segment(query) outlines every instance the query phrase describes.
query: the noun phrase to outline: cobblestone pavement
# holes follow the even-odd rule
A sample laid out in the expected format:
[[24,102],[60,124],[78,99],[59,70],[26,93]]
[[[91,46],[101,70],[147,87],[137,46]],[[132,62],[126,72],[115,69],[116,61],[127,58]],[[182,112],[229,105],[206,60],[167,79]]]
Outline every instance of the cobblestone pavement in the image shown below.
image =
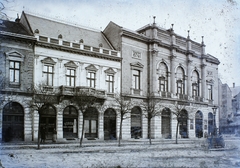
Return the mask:
[[37,145],[32,143],[26,144],[17,143],[15,144],[1,144],[1,151],[0,156],[1,162],[1,166],[7,168],[24,167],[94,167],[224,167],[240,167],[240,149],[238,145],[240,141],[238,140],[230,140],[226,141],[226,148],[222,149],[208,150],[204,139],[196,139],[194,140],[179,140],[179,144],[174,144],[174,140],[153,140],[153,144],[150,146],[147,140],[139,140],[123,141],[121,147],[117,146],[117,141],[84,141],[82,149],[80,148],[78,142],[66,143],[61,142],[53,144],[49,142],[41,145],[41,149],[37,151]]

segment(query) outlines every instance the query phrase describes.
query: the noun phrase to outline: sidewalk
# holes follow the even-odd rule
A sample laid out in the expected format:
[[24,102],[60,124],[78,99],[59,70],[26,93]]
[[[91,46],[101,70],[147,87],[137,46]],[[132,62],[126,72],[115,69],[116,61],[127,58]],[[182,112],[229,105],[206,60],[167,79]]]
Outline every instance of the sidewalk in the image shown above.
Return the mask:
[[[41,143],[40,146],[46,148],[57,148],[75,146],[79,146],[80,141],[81,140],[78,139],[74,140],[59,140],[56,142],[52,142],[51,140],[47,140],[45,143]],[[20,141],[18,142],[4,142],[0,143],[0,149],[15,149],[32,148],[36,148],[38,143],[33,141],[29,142]],[[84,139],[82,143],[83,147],[87,147],[114,146],[118,146],[118,140],[90,140]],[[130,139],[126,140],[121,140],[121,144],[122,146],[131,145],[148,145],[149,143],[149,139]],[[202,138],[198,139],[198,138],[195,139],[178,139],[178,143],[181,144],[186,144],[201,143],[207,139]],[[153,145],[166,144],[175,144],[175,139],[152,139],[152,143]]]

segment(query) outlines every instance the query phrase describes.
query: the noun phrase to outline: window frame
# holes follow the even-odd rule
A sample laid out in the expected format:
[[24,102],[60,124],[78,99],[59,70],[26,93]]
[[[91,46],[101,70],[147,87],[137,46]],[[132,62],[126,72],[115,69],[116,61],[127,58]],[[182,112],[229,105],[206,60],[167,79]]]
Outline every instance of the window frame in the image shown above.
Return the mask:
[[[76,85],[76,68],[66,67],[66,85],[70,87],[75,87]],[[71,71],[72,72],[73,70],[74,74],[72,75]],[[72,83],[72,78],[73,80],[73,86]],[[70,72],[69,74],[67,73]],[[69,81],[68,79],[69,77]]]
[[[46,85],[49,86],[53,86],[54,82],[53,78],[54,80],[54,65],[50,64],[44,64],[43,67],[43,74],[46,81]],[[49,67],[52,67],[52,72],[49,71]],[[50,83],[50,79],[49,81],[50,77],[51,75],[51,85]],[[45,67],[47,67],[47,71],[45,71]],[[46,74],[46,78],[45,76]]]
[[[87,83],[88,87],[95,88],[96,88],[96,71],[88,71],[87,74]],[[92,77],[93,74],[94,77]]]
[[[21,63],[20,61],[10,60],[9,61],[9,80],[10,84],[20,84],[20,81],[21,77],[20,79],[21,69]],[[16,63],[18,63],[18,68],[16,67]],[[13,67],[11,67],[11,63],[13,63]],[[18,72],[18,76],[17,73],[16,72]],[[16,78],[17,75],[18,77]]]

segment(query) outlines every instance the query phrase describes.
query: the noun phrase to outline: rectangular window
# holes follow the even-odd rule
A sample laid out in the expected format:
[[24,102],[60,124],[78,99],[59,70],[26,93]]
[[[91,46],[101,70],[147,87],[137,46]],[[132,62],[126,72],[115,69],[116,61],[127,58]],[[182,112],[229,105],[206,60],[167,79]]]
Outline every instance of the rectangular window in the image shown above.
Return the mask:
[[166,77],[159,77],[159,91],[163,92],[167,92],[168,88],[167,90],[168,86],[167,88],[168,83],[166,79],[164,78]]
[[192,95],[193,97],[198,96],[198,93],[197,84],[193,83],[192,86]]
[[20,62],[14,61],[10,61],[10,69],[9,67],[10,73],[10,82],[15,83],[19,83],[20,81]]
[[108,88],[107,92],[108,90],[108,93],[113,93],[114,91],[114,76],[112,75],[107,75],[107,79],[106,80],[108,86],[107,90]]
[[67,69],[67,75],[66,73],[67,82],[67,86],[75,86],[75,69]]
[[136,89],[140,90],[140,71],[138,70],[133,70],[133,79],[134,87],[133,85],[134,89]]
[[53,86],[53,66],[51,65],[44,65],[43,73],[44,77],[45,82],[46,80],[46,85],[51,86]]
[[182,81],[177,81],[177,93],[179,94],[183,94],[183,87],[182,89],[183,86]]
[[213,94],[212,85],[208,85],[208,98],[209,100],[213,100]]
[[88,72],[87,81],[89,87],[91,87],[95,88],[95,83],[96,85],[95,81],[96,83],[96,73],[94,72]]

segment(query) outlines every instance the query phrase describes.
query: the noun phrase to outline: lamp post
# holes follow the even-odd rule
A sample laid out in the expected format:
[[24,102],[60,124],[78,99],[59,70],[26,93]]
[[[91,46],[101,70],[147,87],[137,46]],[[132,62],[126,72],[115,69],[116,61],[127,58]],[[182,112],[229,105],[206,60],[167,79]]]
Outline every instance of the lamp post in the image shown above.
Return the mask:
[[213,109],[212,107],[213,111],[213,124],[214,130],[213,135],[216,136],[216,123],[215,119],[217,107],[214,105]]

